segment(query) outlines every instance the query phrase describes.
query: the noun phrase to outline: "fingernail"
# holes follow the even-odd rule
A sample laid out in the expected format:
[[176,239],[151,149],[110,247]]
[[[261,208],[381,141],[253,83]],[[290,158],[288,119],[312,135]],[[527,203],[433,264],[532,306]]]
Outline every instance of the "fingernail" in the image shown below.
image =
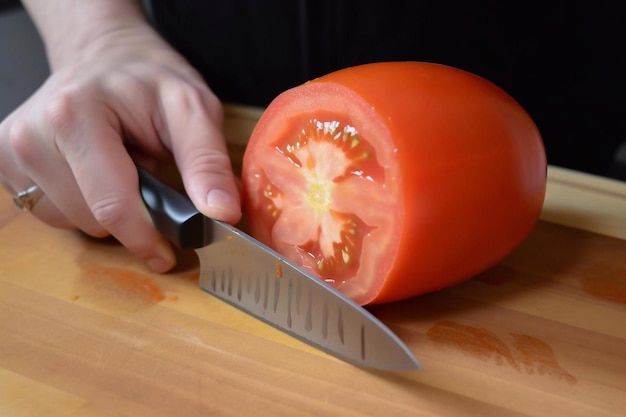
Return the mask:
[[240,209],[238,201],[230,194],[221,189],[213,189],[208,192],[207,198],[207,204],[208,208],[214,209],[227,212],[231,212],[237,213]]
[[158,273],[164,273],[170,270],[176,263],[176,257],[172,250],[167,244],[163,244],[158,247],[158,253],[153,257],[147,260],[149,268]]
[[169,260],[164,258],[159,257],[155,257],[148,260],[147,259],[147,263],[150,269],[158,273],[162,273],[166,272],[173,267],[173,263]]

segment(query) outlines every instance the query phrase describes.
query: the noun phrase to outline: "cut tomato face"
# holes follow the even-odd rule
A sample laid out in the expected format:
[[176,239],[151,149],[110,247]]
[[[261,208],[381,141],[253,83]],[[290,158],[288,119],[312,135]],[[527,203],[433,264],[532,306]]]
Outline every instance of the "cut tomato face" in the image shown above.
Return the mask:
[[249,233],[362,304],[398,300],[454,284],[492,265],[518,245],[536,222],[543,201],[546,165],[541,139],[532,121],[515,101],[487,81],[453,68],[423,63],[385,63],[356,67],[334,73],[285,92],[272,102],[256,126],[244,155],[242,176]]
[[[390,197],[394,200],[400,198],[397,188],[394,195],[386,192],[385,172],[376,159],[376,151],[349,121],[329,120],[319,120],[310,115],[302,115],[294,125],[299,127],[285,140],[272,144],[275,151],[271,169],[265,169],[258,184],[263,190],[260,204],[265,205],[265,223],[271,226],[271,239],[279,250],[289,254],[292,259],[329,282],[339,284],[356,276],[361,263],[364,239],[369,236],[390,233],[393,228],[386,213],[385,199]],[[359,205],[364,200],[369,204]]]

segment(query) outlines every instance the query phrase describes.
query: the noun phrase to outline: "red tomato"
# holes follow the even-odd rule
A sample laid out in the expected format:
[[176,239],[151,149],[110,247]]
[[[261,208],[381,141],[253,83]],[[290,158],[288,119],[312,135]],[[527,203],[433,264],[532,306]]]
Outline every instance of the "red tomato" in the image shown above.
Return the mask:
[[407,298],[459,283],[494,265],[521,244],[536,223],[543,204],[546,182],[546,159],[541,137],[533,121],[514,99],[490,82],[467,72],[437,64],[411,62],[370,64],[337,71],[282,93],[270,104],[255,127],[244,156],[242,176],[246,211],[251,234],[334,286],[360,304],[381,303]]

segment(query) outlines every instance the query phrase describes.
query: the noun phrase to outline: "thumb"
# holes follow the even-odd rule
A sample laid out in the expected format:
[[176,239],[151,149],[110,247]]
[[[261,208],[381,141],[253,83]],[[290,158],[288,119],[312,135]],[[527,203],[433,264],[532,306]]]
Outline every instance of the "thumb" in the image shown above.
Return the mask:
[[185,95],[182,91],[177,94],[169,94],[167,104],[163,109],[168,130],[169,144],[177,163],[187,193],[198,210],[208,217],[234,224],[240,220],[242,214],[240,193],[228,153],[222,129],[222,114],[221,105],[211,93]]
[[185,188],[194,205],[206,216],[233,224],[239,221],[242,214],[240,193],[226,149],[221,150],[209,146],[202,155],[189,156],[181,159],[182,163],[179,165]]

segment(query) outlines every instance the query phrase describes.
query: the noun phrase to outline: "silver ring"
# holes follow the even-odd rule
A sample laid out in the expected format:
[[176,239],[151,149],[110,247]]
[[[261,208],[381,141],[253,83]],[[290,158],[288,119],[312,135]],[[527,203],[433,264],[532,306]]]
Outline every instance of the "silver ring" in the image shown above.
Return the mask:
[[44,194],[40,187],[35,184],[27,189],[18,193],[13,196],[13,200],[15,204],[20,210],[24,211],[31,210],[32,208],[39,200]]

